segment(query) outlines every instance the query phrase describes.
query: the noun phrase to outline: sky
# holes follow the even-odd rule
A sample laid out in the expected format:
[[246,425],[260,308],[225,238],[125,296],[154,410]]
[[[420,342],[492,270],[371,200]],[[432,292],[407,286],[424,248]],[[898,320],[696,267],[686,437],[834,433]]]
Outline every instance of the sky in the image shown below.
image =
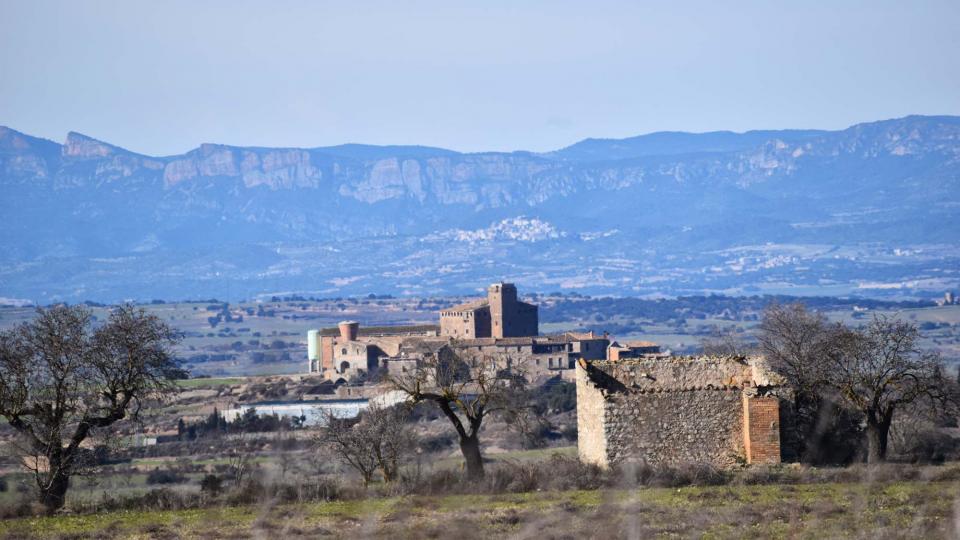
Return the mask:
[[0,0],[0,125],[61,142],[71,129],[148,155],[176,155],[206,142],[240,145],[317,147],[346,143],[433,145],[463,151],[555,150],[587,137],[619,138],[657,131],[694,131],[799,128],[840,129],[856,123],[916,114],[960,114],[960,1],[662,1],[361,1],[96,1]]

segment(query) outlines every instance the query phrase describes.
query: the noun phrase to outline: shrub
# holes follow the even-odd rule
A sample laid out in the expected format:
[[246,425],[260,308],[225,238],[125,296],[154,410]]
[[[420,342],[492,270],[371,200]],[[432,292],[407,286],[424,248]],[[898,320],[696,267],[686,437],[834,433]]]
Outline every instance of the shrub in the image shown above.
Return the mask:
[[[0,505],[0,519],[6,519],[42,515],[45,511],[44,507],[28,498],[20,497],[15,502],[8,504]],[[8,537],[12,538],[15,536],[11,535]]]
[[668,465],[653,465],[644,462],[622,464],[619,468],[622,478],[635,481],[639,485],[658,487],[670,487],[720,485],[728,484],[734,475],[728,471],[722,470],[708,463],[693,463],[676,466]]
[[565,490],[572,489],[584,490],[597,489],[608,483],[609,479],[605,472],[598,466],[591,464],[585,464],[574,458],[565,457],[559,454],[554,454],[546,464],[546,468],[551,489]]
[[145,482],[149,485],[162,484],[173,484],[185,482],[186,478],[180,475],[175,471],[167,469],[161,469],[157,468],[149,472]]
[[913,463],[943,463],[947,458],[956,456],[960,442],[947,433],[936,429],[927,429],[915,434],[905,449],[905,456]]
[[177,510],[201,507],[201,502],[196,494],[177,492],[165,487],[138,495],[115,498],[108,496],[99,501],[88,503],[88,506],[81,506],[76,509],[82,512],[104,512],[120,510],[152,511]]
[[535,462],[504,462],[488,468],[487,473],[482,481],[476,482],[465,479],[463,475],[457,471],[446,469],[435,470],[416,478],[404,478],[403,492],[424,495],[486,493],[490,494],[519,493],[541,490],[596,489],[609,484],[609,479],[605,472],[597,466],[584,464],[575,459],[555,454],[547,460]]
[[552,431],[552,426],[545,422],[539,422],[529,428],[523,431],[522,446],[526,449],[533,449],[542,448],[547,447],[549,440],[559,437]]
[[222,491],[223,485],[223,481],[219,476],[212,474],[208,474],[201,479],[200,484],[201,492],[209,495],[216,498]]
[[450,448],[454,445],[455,434],[445,431],[442,433],[421,438],[419,442],[419,446],[424,452],[429,453],[441,452]]
[[534,410],[537,414],[552,413],[559,413],[576,410],[576,385],[565,381],[559,381],[554,383],[544,385],[536,389],[532,397]]

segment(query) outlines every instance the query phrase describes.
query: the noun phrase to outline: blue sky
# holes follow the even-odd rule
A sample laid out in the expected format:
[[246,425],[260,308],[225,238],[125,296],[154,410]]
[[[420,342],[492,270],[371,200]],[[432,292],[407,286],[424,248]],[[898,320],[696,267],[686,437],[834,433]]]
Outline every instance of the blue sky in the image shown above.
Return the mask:
[[321,146],[351,142],[434,145],[460,150],[551,150],[587,137],[623,137],[660,130],[708,131],[789,128],[840,128],[859,122],[915,114],[960,114],[960,1],[754,2],[678,1],[665,2],[563,1],[308,2],[280,1],[53,2],[0,0],[0,124],[59,141],[72,129],[151,155],[181,153],[204,142],[272,146]]

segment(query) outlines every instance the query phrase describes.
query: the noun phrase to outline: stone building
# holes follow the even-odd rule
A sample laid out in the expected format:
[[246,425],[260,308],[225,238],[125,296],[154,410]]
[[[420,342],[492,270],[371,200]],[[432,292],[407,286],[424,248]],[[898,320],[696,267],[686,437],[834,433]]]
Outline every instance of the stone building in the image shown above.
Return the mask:
[[516,285],[501,282],[490,285],[487,292],[487,298],[455,306],[440,312],[440,334],[457,339],[498,338],[534,336],[539,335],[538,316],[538,309],[536,305],[518,301]]
[[647,341],[625,341],[621,342],[615,341],[608,346],[606,360],[618,360],[632,358],[642,358],[646,356],[657,355],[661,354],[661,350],[659,345],[655,343]]
[[370,327],[362,328],[356,321],[344,321],[339,323],[337,328],[310,330],[307,334],[307,348],[309,373],[322,373],[327,379],[348,381],[362,376],[379,368],[381,359],[399,354],[401,345],[408,339],[422,339],[437,338],[440,329],[435,325]]
[[605,358],[610,341],[606,335],[597,335],[592,332],[568,333],[545,336],[539,336],[537,306],[517,300],[517,288],[511,283],[496,283],[488,287],[488,298],[440,311],[440,326],[361,327],[356,321],[343,321],[335,328],[311,330],[307,332],[307,350],[309,373],[322,373],[330,381],[358,379],[381,367],[394,376],[414,368],[427,356],[446,346],[463,355],[482,355],[494,359],[497,369],[516,369],[532,382],[559,377],[572,382],[576,360],[601,360]]
[[724,467],[745,463],[778,463],[790,450],[781,446],[781,418],[789,422],[789,391],[782,379],[770,370],[763,359],[738,357],[661,357],[654,356],[619,360],[578,361],[576,371],[579,457],[583,461],[605,467],[627,461],[672,464],[704,462]]
[[398,375],[415,368],[418,362],[428,355],[435,355],[441,347],[449,347],[459,354],[466,356],[480,356],[493,359],[498,369],[511,369],[533,382],[558,377],[572,382],[576,361],[580,359],[595,360],[604,358],[609,341],[606,337],[588,333],[567,333],[558,335],[504,338],[456,339],[449,338],[433,339],[410,338],[402,343],[398,355],[381,359],[381,363],[391,375]]

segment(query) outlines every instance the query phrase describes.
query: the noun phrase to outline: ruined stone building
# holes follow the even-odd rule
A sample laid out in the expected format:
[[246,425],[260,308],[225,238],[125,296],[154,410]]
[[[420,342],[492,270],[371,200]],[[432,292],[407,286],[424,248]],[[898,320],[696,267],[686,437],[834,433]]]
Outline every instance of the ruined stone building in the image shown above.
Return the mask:
[[455,306],[440,312],[441,335],[461,339],[522,337],[539,335],[538,307],[518,300],[516,285],[501,282],[490,285],[487,292],[487,298]]
[[738,357],[674,357],[653,356],[617,360],[579,361],[576,370],[579,457],[582,461],[606,467],[629,460],[654,464],[679,464],[701,462],[727,467],[742,463],[777,463],[781,461],[781,408],[786,421],[789,417],[789,391],[781,378],[770,370],[763,359]]

